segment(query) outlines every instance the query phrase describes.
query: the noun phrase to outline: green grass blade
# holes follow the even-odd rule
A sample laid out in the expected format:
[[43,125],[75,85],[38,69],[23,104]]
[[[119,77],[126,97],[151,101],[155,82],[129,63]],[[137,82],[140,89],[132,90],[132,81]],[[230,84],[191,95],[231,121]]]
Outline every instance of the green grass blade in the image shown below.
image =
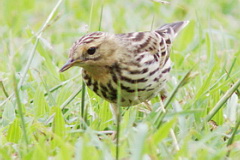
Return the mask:
[[19,115],[20,117],[21,123],[23,134],[24,140],[26,144],[26,147],[29,143],[26,129],[26,125],[24,117],[24,112],[23,114],[22,106],[19,94],[19,90],[17,86],[17,81],[15,75],[15,73],[13,73],[13,77],[14,89],[16,99],[18,110]]
[[23,72],[23,74],[22,78],[21,78],[19,83],[18,84],[18,88],[21,88],[25,80],[25,78],[27,74],[28,71],[33,59],[37,46],[39,42],[39,38],[37,38],[33,47],[29,55],[29,57],[27,63]]
[[[18,84],[18,88],[21,88],[25,80],[26,76],[31,64],[39,42],[40,37],[43,32],[48,26],[48,25],[54,14],[62,2],[62,0],[59,0],[56,5],[51,12],[48,17],[44,24],[42,26],[38,33],[36,35],[36,39],[33,47],[28,57],[29,57],[27,63],[25,67],[19,83]],[[4,105],[7,101],[13,97],[14,93],[12,93],[7,99],[0,104],[0,106]]]
[[[52,93],[56,91],[61,88],[67,84],[72,80],[80,76],[81,75],[78,75],[76,76],[61,83],[50,89],[49,90],[49,91],[44,93],[44,96],[48,96],[50,92],[51,93]],[[33,98],[31,101],[30,99],[30,103],[33,103],[34,102]]]
[[104,3],[103,0],[102,1],[101,7],[100,16],[99,25],[98,30],[101,31],[101,27],[103,14]]
[[192,77],[191,71],[193,70],[189,70],[185,75],[177,86],[173,91],[171,95],[169,96],[164,104],[164,108],[166,109],[176,94],[181,87],[185,85],[185,84],[189,82],[189,80],[190,80],[192,79],[191,75]]
[[132,138],[131,139],[130,148],[131,146],[131,155],[130,159],[133,160],[138,160],[143,159],[144,148],[144,144],[145,144],[148,133],[148,128],[147,124],[144,124],[140,123],[136,128],[136,129],[135,133],[136,132]]
[[23,84],[28,71],[33,59],[35,52],[39,42],[41,36],[43,32],[46,28],[50,22],[50,21],[52,18],[54,14],[62,2],[62,0],[59,0],[56,5],[53,9],[49,15],[47,19],[43,25],[40,30],[36,35],[36,40],[34,45],[29,55],[29,57],[23,73],[23,75],[18,85],[18,88],[20,88]]
[[66,133],[65,124],[64,118],[62,113],[61,108],[57,107],[53,108],[55,109],[55,115],[53,121],[53,128],[52,126],[53,133],[54,133],[61,137],[65,136]]
[[12,124],[11,123],[7,132],[7,136],[6,137],[9,142],[18,143],[18,142],[20,139],[22,134],[20,126],[20,123],[17,117]]
[[[187,83],[188,83],[188,81],[192,79],[191,75],[192,77],[191,72],[193,70],[189,70],[182,79],[179,83],[175,88],[171,94],[167,99],[164,104],[164,109],[166,109],[169,105],[170,103],[173,99],[177,93],[179,89]],[[157,129],[159,128],[163,119],[167,112],[159,112],[159,115],[158,113],[156,117],[155,124]]]
[[9,95],[6,90],[2,81],[0,79],[0,87],[2,88],[3,92],[7,99],[9,96]]
[[59,107],[62,109],[63,109],[76,97],[82,90],[82,86],[78,88],[75,93],[74,93]]
[[212,119],[212,118],[219,110],[225,103],[230,97],[238,88],[240,85],[240,79],[224,94],[224,95],[213,108],[208,114],[205,118],[205,123]]
[[90,12],[88,26],[89,24],[89,28],[91,31],[92,22],[93,12],[94,4],[95,0],[91,0],[91,7]]
[[44,96],[44,94],[42,90],[41,91],[41,87],[39,87],[36,91],[34,97],[34,107],[35,113],[37,117],[42,117],[46,115],[48,115],[49,111],[49,106]]
[[[233,132],[230,138],[227,143],[227,147],[228,146],[232,145],[233,142],[237,132],[240,125],[240,119],[239,117],[235,127],[234,128]],[[230,156],[231,150],[228,151],[226,156],[229,157]]]
[[120,134],[121,126],[120,128],[121,116],[121,86],[120,88],[121,84],[120,86],[121,82],[119,81],[118,80],[117,96],[117,104],[112,104],[117,106],[115,106],[116,110],[116,113],[114,114],[117,114],[112,116],[116,116],[116,126],[117,124],[116,128],[117,126],[116,131],[116,154],[115,156],[116,160],[120,159],[119,158],[120,146],[119,142],[120,144]]
[[153,134],[152,139],[156,145],[157,144],[159,143],[165,138],[166,138],[170,131],[170,130],[176,122],[176,119],[174,119],[170,120],[171,121],[165,123]]
[[80,111],[81,115],[81,116],[86,123],[85,115],[84,117],[85,113],[84,115],[85,111],[85,98],[86,90],[86,86],[84,82],[82,82],[82,91],[81,104],[81,113]]

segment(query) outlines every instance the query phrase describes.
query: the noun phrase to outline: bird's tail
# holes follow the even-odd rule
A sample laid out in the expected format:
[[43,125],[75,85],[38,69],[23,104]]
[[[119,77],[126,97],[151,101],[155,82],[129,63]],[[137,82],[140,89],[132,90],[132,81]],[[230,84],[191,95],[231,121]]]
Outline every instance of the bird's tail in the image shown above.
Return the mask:
[[172,38],[175,38],[180,31],[190,22],[188,21],[180,21],[178,22],[166,24],[157,29],[156,32],[157,32],[161,35],[165,33],[172,34]]

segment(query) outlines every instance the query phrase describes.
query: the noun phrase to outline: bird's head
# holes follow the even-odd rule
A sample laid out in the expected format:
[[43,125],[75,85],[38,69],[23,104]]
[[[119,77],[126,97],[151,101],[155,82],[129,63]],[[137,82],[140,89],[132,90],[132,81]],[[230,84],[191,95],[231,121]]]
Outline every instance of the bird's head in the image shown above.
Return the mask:
[[60,72],[64,72],[65,71],[73,66],[78,66],[88,70],[88,68],[99,67],[113,64],[115,59],[115,57],[117,50],[117,46],[118,46],[113,34],[106,33],[102,32],[95,32],[89,34],[82,37],[74,43],[70,50],[69,56],[69,60],[67,62],[60,70]]

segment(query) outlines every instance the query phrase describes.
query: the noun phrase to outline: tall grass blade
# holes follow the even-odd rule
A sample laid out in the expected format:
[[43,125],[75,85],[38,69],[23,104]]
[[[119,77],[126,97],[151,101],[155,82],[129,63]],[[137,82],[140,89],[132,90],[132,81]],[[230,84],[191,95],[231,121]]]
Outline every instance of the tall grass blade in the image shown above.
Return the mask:
[[[230,138],[227,143],[227,147],[228,146],[232,145],[233,142],[237,132],[240,125],[240,119],[239,117],[235,127],[234,128],[233,132]],[[228,151],[226,156],[229,157],[230,156],[231,150]]]
[[152,32],[154,25],[155,17],[155,13],[152,18],[151,28],[150,29]]
[[[104,3],[102,2],[101,11],[100,11],[100,21],[99,21],[99,26],[98,29],[99,31],[101,31],[102,16],[103,17],[103,8],[104,8]],[[103,0],[102,0],[103,1]]]
[[2,81],[0,79],[0,87],[2,88],[3,92],[7,99],[9,96],[9,95],[6,90]]
[[59,107],[62,109],[64,109],[76,96],[81,92],[82,88],[82,86],[78,88],[75,93],[74,93]]
[[93,14],[94,0],[91,1],[91,6],[89,18],[89,24],[88,22],[89,28],[91,31],[92,18]]
[[120,147],[119,145],[120,135],[120,131],[121,127],[120,129],[121,115],[121,87],[120,83],[122,82],[118,81],[117,96],[117,105],[115,106],[116,108],[116,112],[117,112],[115,116],[116,116],[116,126],[117,124],[116,133],[116,157],[115,155],[116,160],[120,159],[119,158]]
[[53,108],[55,109],[55,114],[53,122],[53,127],[52,129],[54,133],[61,137],[65,136],[66,133],[65,124],[64,118],[62,113],[61,108],[57,107]]
[[[189,80],[192,79],[191,75],[191,71],[193,70],[189,70],[185,75],[180,82],[175,88],[171,94],[167,99],[164,104],[164,109],[166,109],[169,105],[170,103],[173,99],[177,93],[179,89],[187,83],[188,83]],[[167,112],[159,112],[159,114],[157,114],[155,122],[156,128],[157,129],[159,128],[161,124],[163,119]]]
[[36,40],[34,45],[31,51],[26,65],[24,70],[23,75],[18,85],[18,88],[22,88],[20,87],[22,86],[24,82],[28,71],[33,59],[35,52],[41,36],[44,30],[48,25],[54,14],[60,5],[62,1],[63,0],[59,0],[56,5],[53,9],[49,15],[47,19],[43,25],[40,30],[36,35]]
[[[39,40],[45,28],[47,28],[48,25],[54,14],[62,2],[62,0],[59,0],[49,15],[47,19],[44,24],[43,24],[41,28],[36,35],[36,40],[32,49],[29,55],[29,57],[26,65],[22,75],[19,83],[18,84],[18,88],[21,88],[24,82],[28,71],[32,62],[37,46],[39,42]],[[14,94],[13,92],[9,97],[0,104],[0,106],[4,105],[9,99],[11,99]]]
[[[50,89],[49,90],[49,91],[44,93],[44,96],[48,96],[50,92],[51,93],[52,93],[56,91],[64,86],[70,81],[80,76],[81,75],[78,75],[76,76],[61,83]],[[32,99],[31,98],[30,103],[33,103],[35,101]]]
[[86,123],[86,119],[84,118],[85,116],[84,117],[85,105],[85,94],[86,90],[85,92],[86,88],[85,84],[86,83],[82,82],[82,91],[81,104],[81,114],[82,120],[83,118]]
[[24,140],[26,144],[26,146],[29,144],[28,139],[26,128],[26,125],[23,112],[22,110],[22,106],[19,94],[19,90],[17,86],[17,82],[15,74],[15,72],[13,72],[13,82],[15,95],[18,109],[18,112],[20,117],[21,123],[23,134]]
[[212,118],[220,109],[230,97],[238,88],[240,85],[240,79],[224,94],[224,95],[213,108],[208,114],[205,118],[205,123],[211,120]]

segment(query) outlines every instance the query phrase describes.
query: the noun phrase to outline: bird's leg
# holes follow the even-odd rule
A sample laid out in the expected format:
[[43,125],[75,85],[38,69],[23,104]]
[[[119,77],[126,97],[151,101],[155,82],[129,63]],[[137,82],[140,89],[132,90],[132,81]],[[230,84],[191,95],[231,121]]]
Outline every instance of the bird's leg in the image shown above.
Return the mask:
[[144,103],[148,111],[152,111],[152,108],[148,101],[144,101],[143,103]]
[[113,121],[116,125],[117,127],[116,131],[112,134],[112,136],[114,139],[118,136],[119,132],[119,130],[120,126],[119,128],[121,117],[120,109],[118,105],[114,103],[111,103],[110,105],[110,109],[112,113],[113,117]]
[[[167,96],[167,92],[165,88],[163,88],[160,92],[159,94],[162,101],[163,102],[166,100]],[[149,111],[152,111],[152,108],[148,101],[144,101],[143,103],[144,103]]]
[[160,92],[160,96],[162,101],[165,101],[167,97],[167,92],[165,88],[163,88]]
[[161,97],[160,106],[156,111],[157,112],[161,110],[164,112],[166,112],[165,108],[164,107],[164,103],[163,103],[167,98],[167,92],[165,88],[163,88],[159,93],[160,99]]
[[110,109],[112,113],[114,122],[117,123],[118,118],[120,115],[119,116],[120,112],[119,114],[119,109],[117,105],[118,104],[112,103],[110,105]]

